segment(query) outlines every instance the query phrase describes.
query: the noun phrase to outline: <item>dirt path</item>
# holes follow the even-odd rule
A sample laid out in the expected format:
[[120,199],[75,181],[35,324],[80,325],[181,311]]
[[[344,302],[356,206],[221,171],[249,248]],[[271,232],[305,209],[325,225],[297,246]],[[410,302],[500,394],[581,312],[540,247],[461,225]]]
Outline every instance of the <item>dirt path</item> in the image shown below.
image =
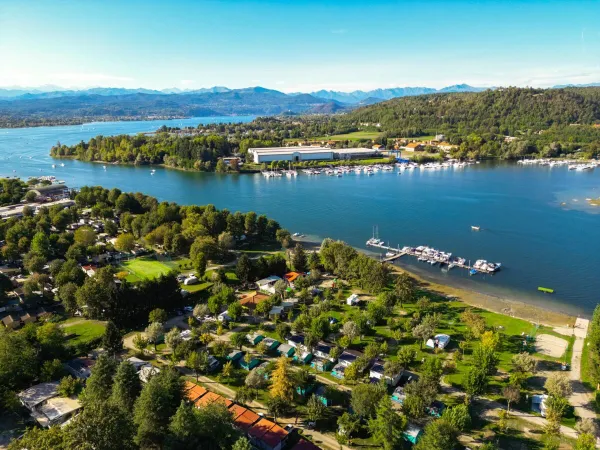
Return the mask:
[[569,402],[575,409],[576,415],[582,418],[596,419],[596,414],[591,404],[593,400],[592,395],[581,381],[581,360],[585,338],[587,334],[590,320],[578,318],[572,331],[575,336],[571,364],[571,368],[569,375],[572,382],[573,393],[569,398]]

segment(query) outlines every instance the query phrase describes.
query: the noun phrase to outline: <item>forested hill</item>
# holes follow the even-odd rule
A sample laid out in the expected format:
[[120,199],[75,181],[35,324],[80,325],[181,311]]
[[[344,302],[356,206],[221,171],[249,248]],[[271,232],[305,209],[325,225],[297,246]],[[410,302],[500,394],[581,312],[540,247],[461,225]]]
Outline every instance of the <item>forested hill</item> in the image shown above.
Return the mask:
[[600,88],[596,87],[589,88],[541,89],[517,88],[505,88],[475,93],[460,93],[438,94],[399,98],[361,108],[347,114],[340,120],[350,126],[357,126],[362,123],[381,124],[381,129],[391,136],[415,136],[420,134],[441,133],[464,135],[471,132],[513,135],[517,133],[544,130],[554,126],[570,125],[574,124],[588,125],[600,122]]

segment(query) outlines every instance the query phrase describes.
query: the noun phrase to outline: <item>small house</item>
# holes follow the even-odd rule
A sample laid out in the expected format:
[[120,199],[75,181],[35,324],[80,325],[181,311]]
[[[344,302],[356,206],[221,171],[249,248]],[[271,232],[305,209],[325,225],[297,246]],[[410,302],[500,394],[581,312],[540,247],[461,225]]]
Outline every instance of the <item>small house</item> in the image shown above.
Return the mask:
[[272,338],[266,337],[263,341],[266,346],[267,350],[272,351],[270,350],[275,350],[280,344],[278,341]]
[[290,449],[293,450],[320,450],[320,447],[317,446],[310,441],[302,438]]
[[281,344],[277,349],[278,353],[285,356],[290,357],[294,355],[295,351],[294,347],[291,346],[287,344]]
[[331,362],[335,362],[336,359],[331,357],[330,354],[331,350],[334,346],[331,344],[327,343],[323,341],[320,341],[317,345],[313,352],[316,357],[323,358],[330,360]]
[[277,282],[278,281],[283,280],[279,277],[274,275],[260,280],[256,282],[257,285],[259,290],[271,294],[275,294],[275,289],[274,287]]
[[92,368],[95,364],[94,360],[90,358],[76,358],[69,361],[64,364],[66,370],[72,375],[76,378],[84,380],[88,379],[90,377]]
[[263,450],[281,450],[284,446],[287,440],[289,433],[284,429],[275,423],[263,418],[256,423],[250,428],[248,430],[248,435],[253,445]]
[[404,439],[412,444],[417,444],[423,433],[422,429],[413,423],[409,423],[406,428],[402,433]]
[[359,297],[357,294],[353,293],[353,294],[349,296],[346,300],[346,304],[350,306],[353,306],[359,303]]
[[191,275],[184,280],[184,285],[193,285],[198,283],[199,281],[197,277],[193,275]]
[[449,335],[445,334],[439,334],[430,339],[427,340],[426,345],[427,347],[435,349],[436,348],[443,349],[449,344],[450,340],[451,339]]
[[229,322],[233,320],[228,314],[228,311],[226,310],[218,315],[217,320],[223,322]]
[[194,402],[202,396],[206,394],[207,390],[203,387],[186,380],[184,390],[184,396],[189,402]]
[[394,391],[391,397],[391,400],[397,403],[401,404],[403,403],[406,396],[404,389],[404,387],[398,386]]
[[302,334],[295,334],[297,335],[293,335],[288,338],[287,343],[288,345],[297,349],[302,348],[304,345],[304,335]]
[[130,357],[126,360],[132,365],[133,365],[136,370],[136,372],[140,370],[142,366],[149,364],[148,362],[140,359],[136,357]]
[[273,306],[269,312],[268,315],[270,317],[280,317],[281,315],[284,311],[284,307],[282,306]]
[[438,400],[434,400],[430,406],[426,408],[426,409],[427,414],[436,418],[440,418],[446,408],[446,405],[442,402]]
[[48,382],[35,385],[17,394],[17,396],[22,404],[28,409],[32,411],[36,408],[52,398],[58,396],[58,388],[59,382]]
[[48,428],[52,426],[63,424],[77,413],[82,407],[81,403],[76,399],[65,397],[55,397],[50,399],[37,409],[32,411],[32,415],[40,425],[40,426]]
[[93,265],[85,265],[83,266],[82,267],[82,271],[89,277],[93,277],[96,273],[98,269],[97,266]]
[[337,378],[339,379],[343,379],[344,377],[344,373],[347,366],[344,365],[340,363],[336,364],[338,365],[335,365],[331,373],[332,376]]
[[242,358],[244,354],[243,352],[238,350],[235,350],[226,356],[227,360],[235,362],[236,361]]
[[2,321],[5,327],[9,329],[16,329],[20,327],[21,325],[20,317],[14,314],[9,314],[2,319]]
[[261,360],[257,358],[252,358],[249,363],[243,357],[239,362],[240,367],[244,369],[249,371],[253,369],[258,366],[261,362]]
[[378,359],[374,363],[370,370],[369,375],[371,379],[379,380],[384,379],[388,385],[395,386],[397,385],[400,379],[403,372],[402,368],[398,373],[397,373],[390,377],[385,375],[384,370],[384,361]]
[[410,152],[415,152],[422,151],[424,150],[424,146],[421,144],[417,142],[412,142],[401,148],[404,150]]
[[305,274],[298,272],[289,272],[284,275],[285,279],[289,285],[293,288],[293,284],[296,279]]
[[269,296],[258,292],[254,292],[243,296],[240,300],[240,304],[247,309],[252,312],[254,311],[256,307],[260,302],[269,298]]
[[256,332],[254,332],[246,335],[246,339],[253,345],[256,345],[261,342],[264,338],[264,336]]
[[180,338],[184,341],[186,341],[191,340],[192,336],[192,331],[188,329],[186,330],[182,330],[184,331],[180,332]]
[[318,357],[314,357],[311,362],[310,366],[316,370],[322,372],[326,372],[330,371],[334,364],[330,359]]
[[333,404],[333,400],[330,397],[327,390],[327,386],[321,385],[315,390],[315,396],[326,406],[330,406]]
[[312,360],[313,356],[313,354],[309,352],[305,351],[304,351],[300,353],[296,353],[294,357],[294,360],[301,364],[307,364]]
[[213,372],[219,369],[221,365],[220,361],[215,357],[215,356],[211,355],[208,358],[208,366],[209,364],[208,370],[209,372]]
[[363,353],[355,350],[353,350],[345,349],[341,354],[338,359],[340,364],[346,367],[353,363],[354,362],[358,359],[363,356]]
[[532,403],[532,410],[537,413],[539,413],[542,417],[546,417],[546,412],[547,408],[546,403],[548,395],[544,394],[534,394],[531,399]]
[[22,314],[20,318],[21,323],[24,324],[33,323],[37,321],[37,315],[33,314],[28,313],[30,312],[26,312]]
[[228,408],[232,415],[233,425],[239,430],[244,433],[250,428],[257,422],[262,418],[255,413],[237,404],[233,404]]
[[138,375],[140,379],[143,383],[147,383],[150,379],[153,376],[159,373],[160,373],[160,369],[150,364],[146,364],[139,369]]

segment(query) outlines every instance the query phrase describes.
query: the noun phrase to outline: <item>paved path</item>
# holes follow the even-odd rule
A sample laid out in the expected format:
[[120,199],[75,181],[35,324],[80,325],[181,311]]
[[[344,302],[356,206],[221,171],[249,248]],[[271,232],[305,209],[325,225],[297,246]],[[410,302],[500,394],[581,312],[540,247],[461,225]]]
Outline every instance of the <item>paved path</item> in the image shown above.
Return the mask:
[[596,414],[592,406],[593,399],[591,394],[581,381],[581,360],[585,338],[587,334],[590,320],[578,318],[573,329],[573,333],[575,337],[571,363],[571,368],[569,375],[572,382],[573,393],[569,398],[569,402],[575,409],[576,415],[582,418],[596,419]]

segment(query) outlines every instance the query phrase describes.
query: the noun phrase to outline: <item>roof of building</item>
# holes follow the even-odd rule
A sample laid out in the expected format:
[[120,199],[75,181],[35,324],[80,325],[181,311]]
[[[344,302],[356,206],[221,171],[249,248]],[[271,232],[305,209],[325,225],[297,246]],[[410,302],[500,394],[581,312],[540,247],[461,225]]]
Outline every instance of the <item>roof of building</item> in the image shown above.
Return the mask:
[[64,363],[76,373],[84,373],[89,370],[95,365],[96,361],[90,358],[79,357],[81,358],[76,358]]
[[284,429],[275,423],[274,426],[264,434],[261,440],[265,443],[272,448],[276,447],[279,443],[286,439],[289,433]]
[[[48,400],[38,411],[46,417],[49,422],[52,422],[57,419],[73,412],[81,408],[81,403],[76,399],[65,397],[56,397]],[[40,424],[44,425],[41,420],[37,416],[36,418]]]
[[244,431],[246,431],[256,423],[260,418],[260,416],[252,411],[235,404],[233,404],[229,409],[233,415],[233,421],[235,426]]
[[348,349],[343,351],[339,357],[339,360],[342,361],[352,362],[363,355],[364,354],[360,352],[355,350],[350,350]]
[[293,147],[277,147],[255,148],[249,148],[248,151],[249,153],[260,154],[268,154],[291,153],[332,153],[333,150],[325,147],[299,146],[295,146]]
[[286,354],[295,348],[287,344],[281,344],[278,348],[277,350],[281,353],[285,353]]
[[375,372],[381,374],[385,373],[384,372],[384,362],[380,360],[376,360],[370,370],[371,372]]
[[289,272],[284,275],[286,280],[291,283],[291,282],[295,281],[298,277],[303,276],[303,273],[295,272]]
[[329,354],[330,350],[333,348],[333,344],[325,343],[327,342],[320,341],[317,345],[316,347],[316,351],[319,351],[326,354]]
[[420,146],[422,146],[422,144],[418,142],[413,142],[406,145],[407,148],[416,148]]
[[48,382],[35,385],[19,393],[18,396],[22,403],[30,409],[49,399],[58,395],[57,391],[59,383],[57,382]]
[[65,189],[69,189],[63,184],[55,184],[51,185],[35,187],[30,190],[42,194],[46,194],[46,195],[54,193],[62,193]]
[[301,438],[296,445],[295,445],[290,449],[293,450],[320,450],[320,447],[317,446],[311,442],[305,439]]
[[255,424],[248,430],[248,434],[252,437],[257,439],[261,439],[275,424],[269,420],[263,418]]
[[288,340],[297,344],[304,344],[304,342],[305,338],[303,334],[296,334],[298,335],[293,335],[288,338]]
[[202,396],[208,392],[204,387],[200,386],[186,380],[185,385],[185,397],[190,401],[194,402]]
[[17,317],[19,316],[12,314],[10,314],[5,317],[2,320],[2,321],[6,327],[7,326],[15,322],[20,322],[20,317]]
[[254,292],[249,294],[248,294],[241,298],[242,299],[238,302],[243,306],[250,307],[254,307],[259,303],[264,300],[269,298],[269,296],[258,292]]

